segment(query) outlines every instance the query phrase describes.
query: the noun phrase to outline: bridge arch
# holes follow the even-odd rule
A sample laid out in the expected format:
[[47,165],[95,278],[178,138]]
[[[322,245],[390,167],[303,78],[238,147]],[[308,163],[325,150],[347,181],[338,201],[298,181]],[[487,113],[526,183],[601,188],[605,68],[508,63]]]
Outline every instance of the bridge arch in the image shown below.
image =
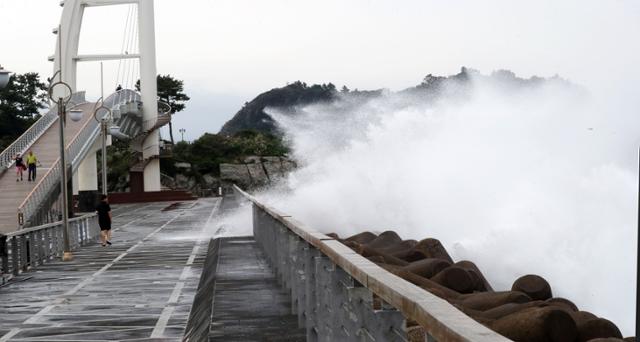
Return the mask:
[[[155,36],[154,7],[154,0],[66,0],[61,2],[63,9],[59,27],[53,31],[57,34],[57,41],[55,54],[50,60],[54,62],[54,74],[59,71],[55,81],[63,81],[69,84],[75,93],[77,90],[77,67],[79,62],[135,58],[139,59],[140,71],[140,88],[144,126],[151,127],[156,124],[158,112],[157,100]],[[139,50],[137,53],[125,54],[120,53],[79,55],[78,50],[83,17],[85,8],[90,7],[110,6],[123,4],[134,4],[138,6],[137,16]],[[144,191],[161,191],[160,179],[159,154],[159,133],[156,129],[148,135],[142,143],[142,158],[149,161],[144,168]],[[78,190],[97,190],[97,179],[95,175],[95,167],[81,167],[79,176],[82,188]],[[95,163],[95,156],[87,158],[87,163]],[[83,174],[81,170],[88,170],[93,170],[93,174]],[[57,96],[62,94],[53,94]]]

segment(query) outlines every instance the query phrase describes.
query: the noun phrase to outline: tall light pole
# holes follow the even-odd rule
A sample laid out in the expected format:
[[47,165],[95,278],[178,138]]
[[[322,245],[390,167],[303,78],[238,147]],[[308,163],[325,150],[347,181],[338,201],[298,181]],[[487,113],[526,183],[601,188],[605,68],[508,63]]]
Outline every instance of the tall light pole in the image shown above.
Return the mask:
[[[67,185],[68,177],[65,146],[65,128],[67,112],[66,105],[70,102],[73,92],[71,87],[66,83],[62,81],[57,81],[49,86],[48,93],[49,97],[52,101],[56,102],[58,107],[60,144],[60,158],[61,180],[62,204],[63,208],[62,212],[63,224],[63,238],[64,246],[63,261],[68,261],[72,260],[73,256],[71,252],[69,237],[69,230],[68,191]],[[82,117],[83,112],[79,110],[69,110],[69,117],[74,121],[79,121]],[[56,87],[62,87],[68,90],[69,95],[65,97],[61,95],[56,99],[54,95],[54,91]],[[55,79],[57,73],[61,74],[59,70],[51,79]],[[64,92],[60,92],[59,94],[64,94]]]
[[[101,61],[100,66],[101,92],[101,96],[98,102],[100,106],[94,109],[93,117],[96,121],[100,123],[101,127],[101,152],[102,194],[107,196],[107,158],[106,149],[107,135],[109,130],[108,126],[112,119],[112,112],[110,108],[104,106],[103,102],[104,94],[104,85],[103,68],[103,64]],[[106,110],[108,115],[103,116],[102,119],[98,119],[98,112],[103,109]]]
[[180,128],[179,131],[181,134],[181,139],[184,143],[184,134],[186,131],[186,129],[182,128]]
[[639,171],[638,176],[639,174],[638,183],[639,181],[638,196],[638,218],[637,241],[637,248],[636,252],[637,256],[636,273],[636,321],[635,334],[636,338],[640,338],[640,148],[638,153],[639,159]]
[[[112,111],[107,107],[103,105],[95,109],[93,114],[93,118],[100,123],[101,127],[101,145],[102,149],[101,154],[102,190],[102,195],[107,195],[107,161],[106,146],[108,131],[108,125],[112,116]],[[101,110],[106,110],[108,114],[102,117],[102,119],[98,119],[98,112]]]

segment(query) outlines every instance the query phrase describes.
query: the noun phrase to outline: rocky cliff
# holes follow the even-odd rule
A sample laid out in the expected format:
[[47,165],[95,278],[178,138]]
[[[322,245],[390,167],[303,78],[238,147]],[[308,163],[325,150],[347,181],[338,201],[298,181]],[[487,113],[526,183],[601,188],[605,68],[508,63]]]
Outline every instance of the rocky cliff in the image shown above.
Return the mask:
[[228,163],[220,165],[220,178],[222,182],[230,183],[234,183],[246,189],[259,187],[267,185],[283,177],[297,166],[295,163],[288,159],[283,157],[254,157],[247,157],[243,163],[238,163],[232,164]]
[[265,113],[264,109],[270,107],[284,109],[291,108],[297,106],[320,102],[333,100],[338,95],[334,85],[330,83],[326,84],[309,86],[305,83],[298,81],[284,87],[272,89],[259,95],[254,99],[243,106],[221,129],[220,134],[229,136],[242,131],[253,131],[272,134],[276,133],[276,126],[274,121],[269,115]]

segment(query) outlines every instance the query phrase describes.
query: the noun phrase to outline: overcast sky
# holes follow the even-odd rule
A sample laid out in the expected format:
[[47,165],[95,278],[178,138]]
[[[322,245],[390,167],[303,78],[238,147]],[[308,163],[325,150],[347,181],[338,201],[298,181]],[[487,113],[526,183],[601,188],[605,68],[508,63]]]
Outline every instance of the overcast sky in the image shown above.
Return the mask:
[[[186,138],[193,139],[206,131],[216,132],[241,106],[261,92],[297,80],[313,83],[332,83],[360,89],[387,88],[396,90],[417,84],[428,73],[446,75],[455,73],[464,65],[489,73],[496,69],[510,69],[523,77],[559,75],[591,88],[640,80],[639,62],[640,1],[618,1],[552,0],[519,1],[335,0],[310,1],[300,0],[156,0],[157,71],[184,80],[187,92],[192,98],[185,111],[175,116],[175,127],[187,129]],[[53,68],[46,58],[54,52],[55,37],[50,31],[58,24],[61,11],[58,0],[0,0],[0,65],[19,73],[33,71],[49,76]],[[86,10],[80,49],[84,53],[120,53],[128,7],[92,8]],[[87,89],[90,97],[97,97],[99,87],[99,63],[86,63],[80,67],[79,88]],[[107,91],[115,87],[117,62],[105,63]]]

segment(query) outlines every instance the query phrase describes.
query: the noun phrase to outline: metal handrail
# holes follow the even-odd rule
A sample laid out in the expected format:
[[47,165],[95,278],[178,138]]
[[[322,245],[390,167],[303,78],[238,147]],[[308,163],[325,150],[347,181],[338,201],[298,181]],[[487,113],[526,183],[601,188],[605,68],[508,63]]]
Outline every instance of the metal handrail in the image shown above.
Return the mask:
[[[42,210],[41,205],[54,194],[60,186],[61,172],[59,157],[23,201],[18,208],[18,224],[20,228],[40,224],[47,223],[35,220],[36,213]],[[100,133],[100,123],[95,120],[87,120],[83,126],[72,140],[66,147],[66,152],[70,161],[72,171],[77,170],[81,162]],[[103,105],[108,108],[114,108],[119,105],[134,100],[137,95],[135,91],[127,89],[123,89],[111,95],[103,101]]]
[[[23,272],[36,267],[45,263],[51,259],[61,255],[64,251],[63,238],[63,232],[64,228],[62,222],[56,222],[14,232],[7,234],[4,246],[0,246],[0,250],[6,251],[7,255],[0,255],[0,273],[17,275]],[[69,220],[69,236],[71,249],[75,249],[82,245],[93,242],[99,234],[99,228],[96,214],[92,213]]]
[[[19,137],[10,145],[5,150],[0,153],[0,173],[4,172],[14,164],[14,158],[17,153],[24,154],[28,151],[29,147],[45,133],[58,118],[57,111],[57,106],[53,106],[33,124]],[[71,101],[71,105],[77,105],[85,102],[85,92],[79,92],[72,95]]]
[[[339,268],[361,284],[369,291],[399,311],[405,319],[417,322],[426,334],[428,341],[445,341],[506,342],[511,340],[496,333],[467,316],[448,302],[417,286],[387,271],[376,264],[356,253],[348,247],[332,238],[305,226],[291,217],[264,204],[235,185],[233,189],[254,204],[254,235],[259,243],[269,243],[280,240],[279,246],[269,245],[266,252],[276,257],[276,268],[288,268],[277,272],[285,274],[283,280],[287,287],[297,280],[292,280],[299,271],[296,267],[302,255],[296,255],[296,241],[303,241],[311,245],[317,254],[329,259],[335,268]],[[260,221],[262,217],[269,217],[269,222]],[[322,307],[327,303],[319,303],[317,307]],[[277,236],[278,232],[283,232],[284,236]],[[304,278],[308,281],[310,275],[306,274]]]

